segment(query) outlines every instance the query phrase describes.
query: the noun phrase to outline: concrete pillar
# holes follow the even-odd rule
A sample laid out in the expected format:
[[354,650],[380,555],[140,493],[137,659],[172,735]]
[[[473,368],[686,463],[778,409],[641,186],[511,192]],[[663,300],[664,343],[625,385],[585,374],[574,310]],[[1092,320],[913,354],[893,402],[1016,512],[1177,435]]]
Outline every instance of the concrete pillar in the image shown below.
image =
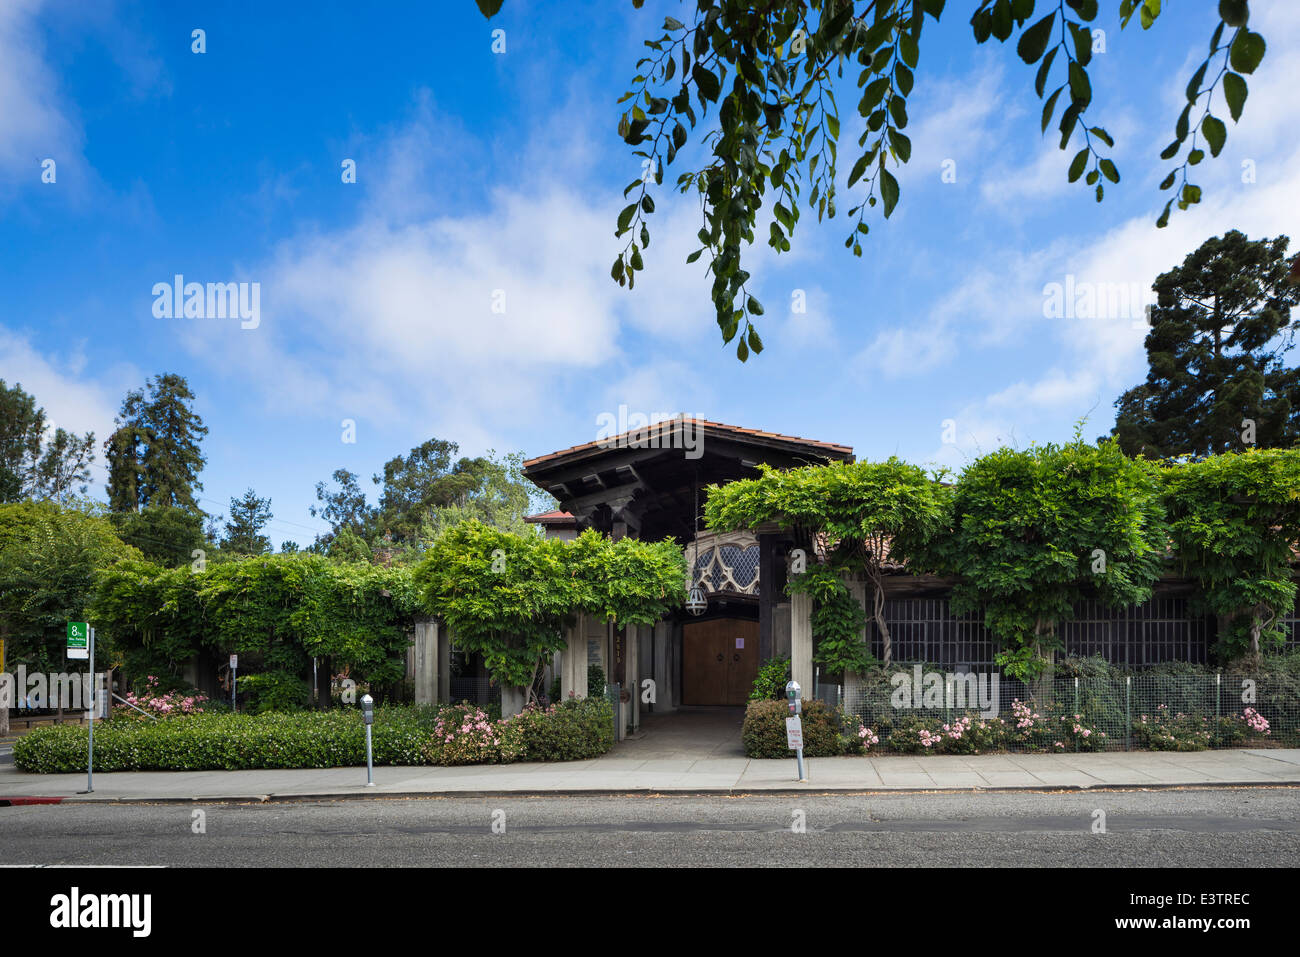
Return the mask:
[[640,719],[639,638],[642,628],[637,625],[627,625],[626,633],[625,679],[630,698],[626,720],[634,729],[639,728]]
[[416,622],[414,628],[412,675],[414,682],[414,697],[416,705],[433,705],[438,699],[438,655],[439,623],[434,619],[423,619]]
[[561,699],[568,699],[571,695],[583,699],[588,695],[587,682],[587,640],[585,616],[579,614],[574,623],[565,629],[566,647],[562,652],[561,689]]
[[502,718],[506,718],[514,716],[523,710],[526,700],[526,690],[523,686],[501,685],[502,700],[501,707]]
[[661,620],[654,625],[653,660],[651,675],[655,683],[655,698],[653,709],[655,713],[668,712],[675,710],[674,688],[672,678],[672,622]]
[[813,668],[813,639],[811,623],[812,598],[804,592],[791,596],[791,671],[793,680],[799,684],[804,700],[812,700],[814,673]]
[[448,703],[451,697],[450,684],[450,657],[452,636],[446,627],[438,627],[436,635],[436,673],[437,703]]

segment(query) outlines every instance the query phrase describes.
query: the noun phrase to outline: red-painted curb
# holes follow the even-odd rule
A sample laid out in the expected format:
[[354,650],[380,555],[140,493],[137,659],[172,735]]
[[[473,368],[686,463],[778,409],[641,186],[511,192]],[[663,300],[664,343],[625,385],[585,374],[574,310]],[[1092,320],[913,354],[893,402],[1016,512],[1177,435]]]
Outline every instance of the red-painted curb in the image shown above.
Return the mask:
[[66,799],[63,797],[41,797],[0,797],[0,807],[11,806],[57,804],[61,803]]

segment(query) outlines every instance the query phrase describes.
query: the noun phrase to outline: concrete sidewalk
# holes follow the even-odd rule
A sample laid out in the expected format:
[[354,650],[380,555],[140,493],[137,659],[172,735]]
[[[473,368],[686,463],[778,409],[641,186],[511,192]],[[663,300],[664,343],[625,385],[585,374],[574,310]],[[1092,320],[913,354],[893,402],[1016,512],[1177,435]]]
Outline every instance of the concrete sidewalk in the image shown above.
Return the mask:
[[1181,786],[1300,785],[1300,750],[1231,750],[1188,753],[1136,752],[1025,755],[844,757],[807,760],[808,784],[796,783],[794,760],[753,760],[742,757],[641,758],[620,756],[621,748],[602,758],[587,761],[442,768],[376,767],[374,788],[365,787],[365,768],[191,772],[124,772],[95,774],[95,794],[79,795],[86,785],[86,775],[35,775],[18,773],[12,766],[0,767],[0,801],[49,798],[73,801],[262,801],[312,798],[403,797],[549,794],[858,792],[862,791],[1133,788]]

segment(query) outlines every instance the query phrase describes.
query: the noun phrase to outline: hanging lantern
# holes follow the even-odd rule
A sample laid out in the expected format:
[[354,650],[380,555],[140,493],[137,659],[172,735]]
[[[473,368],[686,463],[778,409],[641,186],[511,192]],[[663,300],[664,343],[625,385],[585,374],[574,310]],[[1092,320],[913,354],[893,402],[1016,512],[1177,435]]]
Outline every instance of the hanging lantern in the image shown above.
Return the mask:
[[698,584],[692,586],[689,591],[685,607],[692,615],[701,615],[707,609],[708,603],[704,593]]

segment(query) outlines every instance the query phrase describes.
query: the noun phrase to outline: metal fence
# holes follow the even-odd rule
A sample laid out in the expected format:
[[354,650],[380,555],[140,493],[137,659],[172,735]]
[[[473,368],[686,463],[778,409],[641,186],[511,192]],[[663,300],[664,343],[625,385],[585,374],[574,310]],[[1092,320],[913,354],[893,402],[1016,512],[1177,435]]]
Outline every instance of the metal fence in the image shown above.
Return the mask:
[[1154,750],[1199,750],[1226,747],[1300,747],[1300,676],[1289,674],[1148,674],[1120,677],[1061,679],[1032,686],[988,672],[953,674],[900,670],[901,679],[883,675],[847,689],[842,706],[877,734],[880,749],[919,752],[971,753],[1000,750],[1053,752],[1149,749]]
[[488,678],[470,675],[460,676],[452,675],[449,680],[450,702],[459,702],[466,701],[484,708],[492,704],[501,705],[501,689],[499,685],[492,684]]
[[[1190,615],[1187,598],[1158,596],[1140,605],[1113,609],[1095,600],[1076,603],[1072,620],[1060,622],[1059,631],[1066,655],[1100,655],[1112,664],[1135,668],[1175,661],[1206,664],[1212,637],[1209,620]],[[991,669],[999,646],[991,633],[984,627],[980,613],[953,615],[947,597],[886,599],[884,613],[891,635],[894,661],[924,661],[951,668]],[[873,620],[868,622],[868,639],[874,656],[883,660],[883,643]]]

